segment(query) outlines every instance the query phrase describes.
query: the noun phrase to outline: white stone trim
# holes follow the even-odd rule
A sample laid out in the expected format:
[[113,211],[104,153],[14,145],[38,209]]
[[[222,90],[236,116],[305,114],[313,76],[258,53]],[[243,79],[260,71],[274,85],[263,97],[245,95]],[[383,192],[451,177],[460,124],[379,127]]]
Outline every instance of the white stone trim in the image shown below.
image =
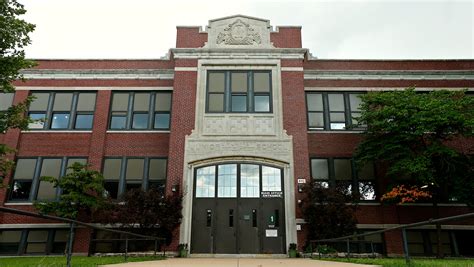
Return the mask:
[[[357,228],[360,229],[383,229],[401,226],[406,224],[356,224]],[[474,230],[474,225],[443,225],[442,223],[441,228],[445,230]],[[423,225],[425,226],[412,227],[407,229],[436,229],[436,225]]]
[[3,204],[6,206],[31,206],[34,204],[31,202],[7,202]]
[[[237,59],[256,60],[279,59],[298,59],[303,60],[307,49],[299,48],[210,48],[212,49],[204,48],[175,48],[171,50],[175,59]],[[253,62],[249,62],[248,64],[253,64]]]
[[365,132],[363,131],[352,131],[346,130],[348,131],[342,130],[331,130],[333,131],[325,130],[310,130],[306,132],[309,134],[320,134],[318,133],[327,134],[349,134],[347,133],[354,134],[359,134]]
[[28,69],[21,72],[26,79],[42,80],[43,79],[69,79],[86,80],[90,79],[109,80],[138,79],[139,80],[170,80],[174,79],[174,71],[171,69],[76,69]]
[[443,71],[390,71],[381,70],[371,71],[367,70],[361,71],[342,71],[328,70],[330,71],[322,70],[306,70],[304,76],[304,80],[474,80],[474,71],[451,71],[447,70]]
[[92,91],[111,90],[115,91],[119,90],[132,91],[172,91],[173,87],[168,86],[158,87],[126,87],[120,86],[114,87],[116,86],[102,87],[84,87],[70,86],[72,87],[64,86],[60,87],[54,86],[16,86],[15,89],[20,90],[49,91],[53,90],[56,91]]
[[281,71],[293,71],[295,72],[304,71],[304,68],[302,67],[281,67]]
[[198,68],[196,67],[175,67],[175,69],[173,70],[178,71],[189,71],[194,72],[198,70]]
[[133,134],[148,133],[152,133],[150,134],[157,133],[170,133],[170,130],[159,130],[149,131],[131,130],[107,130],[106,133],[117,134]]
[[0,229],[19,229],[24,230],[22,229],[41,228],[48,228],[46,229],[55,228],[69,228],[70,226],[69,224],[63,223],[45,223],[43,224],[38,223],[34,224],[0,224]]
[[[351,91],[361,92],[376,91],[391,91],[404,90],[408,87],[305,87],[304,90],[307,91],[340,91],[344,92]],[[468,89],[466,90],[470,91],[474,91],[474,87],[450,87],[444,88],[424,87],[415,87],[415,91],[425,91],[442,90],[440,89],[447,90],[456,91]]]
[[67,134],[74,133],[92,133],[92,130],[83,131],[69,130],[32,130],[28,131],[21,131],[22,134],[26,134],[43,133],[55,134],[58,133],[69,133]]

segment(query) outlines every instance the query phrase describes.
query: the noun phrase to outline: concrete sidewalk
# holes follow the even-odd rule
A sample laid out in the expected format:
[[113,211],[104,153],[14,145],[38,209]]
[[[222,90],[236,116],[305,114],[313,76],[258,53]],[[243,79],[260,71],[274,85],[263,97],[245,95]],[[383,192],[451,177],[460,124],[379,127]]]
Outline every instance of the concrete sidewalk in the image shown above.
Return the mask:
[[348,263],[313,260],[309,259],[264,259],[232,258],[186,258],[182,259],[174,258],[156,261],[136,262],[108,265],[103,265],[107,267],[183,267],[257,267],[375,267],[375,265],[365,265]]

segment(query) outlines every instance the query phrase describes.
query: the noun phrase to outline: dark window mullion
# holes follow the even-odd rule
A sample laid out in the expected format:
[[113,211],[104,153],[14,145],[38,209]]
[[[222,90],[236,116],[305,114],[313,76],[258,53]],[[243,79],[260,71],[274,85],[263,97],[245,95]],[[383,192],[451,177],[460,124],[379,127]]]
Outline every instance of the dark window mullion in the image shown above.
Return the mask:
[[156,96],[156,92],[150,92],[149,104],[149,108],[148,112],[149,114],[148,121],[148,125],[147,129],[154,129],[155,112]]
[[352,120],[350,104],[349,95],[348,93],[344,93],[343,96],[344,100],[345,118],[345,123],[346,125],[345,130],[348,130],[348,128],[351,124],[351,120]]
[[52,121],[53,118],[52,117],[53,111],[52,111],[54,103],[55,95],[55,93],[54,92],[50,92],[49,95],[49,100],[48,104],[47,109],[45,112],[45,120],[43,129],[51,129]]
[[70,114],[70,118],[68,124],[68,129],[74,129],[74,127],[76,120],[76,115],[79,93],[75,92],[76,93],[73,93],[72,101],[69,113]]
[[119,197],[125,192],[126,186],[125,175],[127,162],[128,158],[126,157],[121,157],[120,176],[118,181],[117,198],[121,198]]
[[42,162],[43,158],[42,157],[38,157],[36,161],[36,163],[34,175],[32,180],[32,184],[30,194],[29,201],[32,202],[35,200],[36,200],[40,182],[39,179],[41,171]]
[[128,108],[126,116],[126,125],[125,129],[129,130],[132,129],[132,120],[134,112],[133,110],[134,104],[134,92],[130,92],[129,95],[128,104]]
[[325,91],[323,94],[322,92],[323,108],[324,130],[331,130],[330,127],[330,119],[329,110],[328,95]]
[[255,105],[254,94],[254,82],[253,71],[249,71],[247,74],[247,112],[255,112],[254,103]]
[[230,71],[226,71],[225,73],[225,77],[224,82],[225,80],[224,97],[224,112],[226,113],[231,112],[232,107],[231,106],[231,100],[232,96],[231,87],[231,73]]

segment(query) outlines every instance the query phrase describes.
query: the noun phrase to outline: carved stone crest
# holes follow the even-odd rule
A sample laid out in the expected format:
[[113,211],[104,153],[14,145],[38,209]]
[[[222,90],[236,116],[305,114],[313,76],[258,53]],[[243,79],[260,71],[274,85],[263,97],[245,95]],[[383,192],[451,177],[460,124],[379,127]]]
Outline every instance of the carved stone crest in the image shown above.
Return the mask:
[[227,26],[224,31],[219,33],[217,37],[216,43],[219,44],[223,43],[227,45],[252,45],[261,43],[261,39],[260,34],[253,29],[250,25],[244,22],[240,19],[238,19]]

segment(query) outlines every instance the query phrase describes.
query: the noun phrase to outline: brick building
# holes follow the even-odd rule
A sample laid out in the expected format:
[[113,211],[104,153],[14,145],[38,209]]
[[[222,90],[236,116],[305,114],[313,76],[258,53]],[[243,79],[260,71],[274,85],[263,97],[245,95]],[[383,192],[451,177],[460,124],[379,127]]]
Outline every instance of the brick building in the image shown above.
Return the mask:
[[[0,109],[21,101],[33,93],[37,98],[30,108],[29,115],[44,122],[31,124],[29,131],[12,130],[0,135],[0,142],[16,149],[17,168],[5,182],[10,188],[0,188],[0,205],[33,211],[32,201],[55,198],[60,192],[38,178],[42,176],[62,176],[67,166],[76,161],[89,163],[91,167],[104,173],[106,190],[115,198],[128,189],[160,187],[170,194],[181,192],[184,198],[183,219],[174,239],[171,250],[179,243],[188,243],[192,253],[284,253],[289,243],[305,244],[304,223],[299,203],[303,196],[298,189],[301,184],[315,178],[326,184],[345,183],[353,188],[368,187],[372,193],[364,195],[357,213],[360,232],[423,220],[432,216],[431,207],[421,204],[398,206],[382,206],[377,197],[384,192],[387,184],[376,166],[370,166],[359,173],[355,171],[351,157],[360,139],[359,130],[345,130],[358,111],[358,94],[376,90],[397,90],[412,86],[422,90],[474,88],[474,60],[326,60],[313,58],[307,49],[302,48],[301,27],[288,26],[272,28],[268,20],[239,15],[211,20],[205,31],[198,27],[178,27],[176,45],[165,58],[148,60],[39,60],[36,68],[24,71],[27,82],[16,82],[16,95],[1,95]],[[0,213],[0,254],[51,254],[63,252],[68,224]],[[473,255],[474,226],[472,221],[462,221],[443,226],[443,242],[446,253],[454,255]],[[91,238],[107,236],[79,227],[73,251],[80,253],[118,250],[116,243],[92,243]],[[431,226],[409,231],[409,244],[412,254],[428,255],[434,252],[434,231]],[[401,233],[395,231],[371,238],[380,252],[391,254],[402,254]],[[441,217],[469,212],[464,204],[441,204]],[[472,142],[458,140],[459,147],[472,147]]]

